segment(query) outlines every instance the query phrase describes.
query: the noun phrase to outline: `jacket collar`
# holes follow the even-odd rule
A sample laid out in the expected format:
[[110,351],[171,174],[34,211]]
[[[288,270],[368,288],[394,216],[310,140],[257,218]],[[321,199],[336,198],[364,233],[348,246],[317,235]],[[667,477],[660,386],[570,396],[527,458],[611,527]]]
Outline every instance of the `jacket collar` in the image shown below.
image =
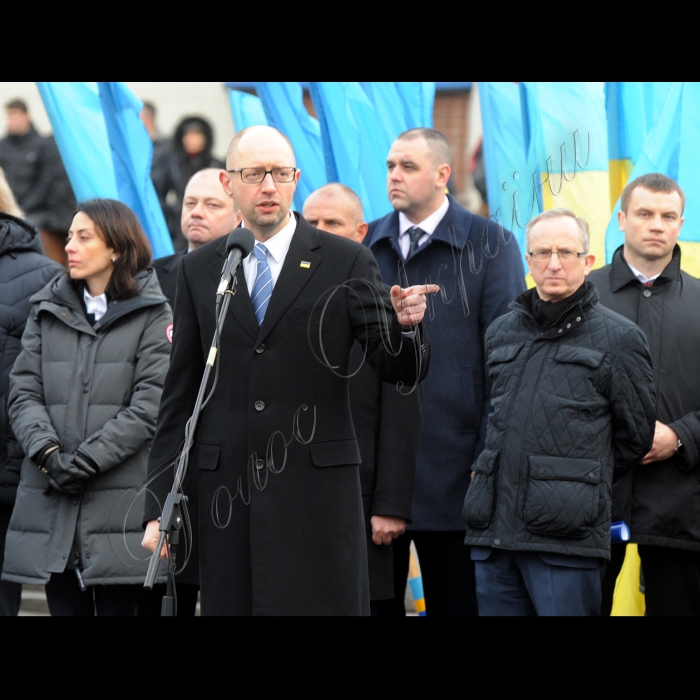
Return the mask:
[[[562,312],[555,324],[543,332],[540,337],[546,339],[561,337],[586,321],[586,314],[599,300],[599,292],[591,282],[583,281],[587,288],[585,294],[574,303],[562,301]],[[520,295],[508,306],[514,310],[528,317],[533,323],[537,324],[532,313],[532,298],[538,292],[533,287]]]
[[86,319],[78,291],[71,283],[68,274],[59,275],[52,284],[45,287],[30,298],[36,316],[43,311],[51,313],[64,323],[78,330],[94,335],[99,331],[107,328],[120,318],[132,312],[142,308],[159,305],[168,302],[156,286],[157,278],[155,271],[150,268],[138,272],[135,277],[139,290],[137,296],[121,301],[112,300],[105,315],[92,327]]
[[[422,249],[434,241],[441,241],[460,250],[465,246],[470,228],[472,214],[465,209],[462,213],[463,221],[455,222],[455,209],[457,204],[453,196],[448,194],[449,207],[445,215]],[[378,224],[369,247],[373,248],[380,239],[388,239],[396,250],[400,250],[398,242],[399,236],[399,222],[398,211],[394,212],[386,217]]]
[[[641,284],[631,270],[624,257],[624,245],[621,245],[614,253],[610,271],[611,279],[611,288],[613,293],[631,283]],[[680,246],[676,244],[673,251],[672,258],[670,262],[659,276],[658,280],[671,281],[679,281],[681,277],[680,262],[681,264],[681,251]]]

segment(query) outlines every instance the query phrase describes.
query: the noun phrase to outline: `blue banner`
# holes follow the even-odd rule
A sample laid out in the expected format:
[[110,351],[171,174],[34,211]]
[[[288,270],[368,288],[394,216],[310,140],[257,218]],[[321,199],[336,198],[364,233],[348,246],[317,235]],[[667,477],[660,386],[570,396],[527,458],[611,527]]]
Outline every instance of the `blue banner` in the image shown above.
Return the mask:
[[327,183],[321,136],[321,128],[318,121],[309,114],[303,102],[303,90],[299,82],[257,82],[255,85],[269,124],[279,130],[291,141],[301,173],[294,200],[295,209],[302,211],[305,200],[314,191]]

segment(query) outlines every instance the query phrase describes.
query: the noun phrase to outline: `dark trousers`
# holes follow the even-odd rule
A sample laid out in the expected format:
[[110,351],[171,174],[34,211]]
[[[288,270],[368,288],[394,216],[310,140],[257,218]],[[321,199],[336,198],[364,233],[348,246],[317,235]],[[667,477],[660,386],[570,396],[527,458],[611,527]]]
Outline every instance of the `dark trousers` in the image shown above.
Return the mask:
[[481,616],[598,616],[600,611],[601,585],[605,569],[605,562],[600,559],[533,552],[518,552],[494,549],[489,552],[481,549],[473,554],[481,558],[475,562],[478,606]]
[[392,601],[377,601],[377,616],[405,616],[404,598],[409,567],[411,541],[415,542],[416,549],[420,564],[426,608],[426,617],[447,616],[477,616],[476,589],[474,574],[474,566],[469,555],[469,548],[464,545],[464,531],[408,531],[394,541],[394,585],[396,596]]
[[138,585],[110,585],[88,586],[85,592],[81,591],[76,574],[74,570],[67,570],[60,574],[53,574],[45,587],[48,606],[51,616],[136,616],[137,606],[139,593],[142,587]]
[[[17,616],[20,607],[22,588],[21,584],[4,581],[0,581],[0,616]],[[8,527],[13,508],[13,506],[0,504],[0,572],[4,558],[5,540]]]
[[700,552],[640,544],[638,547],[644,579],[646,611],[646,616],[700,616]]

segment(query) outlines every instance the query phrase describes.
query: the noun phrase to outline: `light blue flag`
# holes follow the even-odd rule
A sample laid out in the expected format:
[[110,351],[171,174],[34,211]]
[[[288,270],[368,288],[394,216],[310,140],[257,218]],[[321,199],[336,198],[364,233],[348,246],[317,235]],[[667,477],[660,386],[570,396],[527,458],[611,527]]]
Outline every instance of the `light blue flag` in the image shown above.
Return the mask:
[[228,90],[229,103],[232,113],[234,125],[236,132],[240,131],[248,127],[258,125],[267,125],[268,123],[260,98],[245,92],[237,90]]
[[[630,176],[629,181],[648,173],[659,172],[677,181],[686,194],[685,223],[681,231],[680,241],[700,242],[700,187],[697,183],[697,174],[700,170],[700,155],[696,146],[700,139],[700,85],[690,82],[675,82],[671,86],[656,122],[647,134],[640,154]],[[618,199],[608,227],[605,251],[610,259],[616,248],[624,243],[624,234],[619,229],[617,218],[621,201]]]
[[374,108],[391,143],[403,132],[410,128],[403,102],[396,83],[392,82],[360,82],[361,86]]
[[634,165],[641,155],[645,139],[649,131],[658,122],[673,82],[606,82],[605,87],[609,142],[609,160],[629,159]]
[[[483,152],[490,217],[498,224],[513,232],[524,257],[526,251],[525,238],[525,227],[528,214],[524,214],[525,200],[532,201],[532,172],[529,168],[525,145],[519,86],[512,82],[480,82],[478,86],[483,128]],[[527,270],[524,258],[523,263]]]
[[96,197],[118,199],[118,194],[108,137],[96,82],[36,82],[52,127],[55,140],[76,198],[80,202]]
[[269,124],[279,130],[291,141],[301,173],[294,200],[295,209],[302,211],[305,200],[314,191],[327,183],[319,121],[309,114],[303,102],[303,90],[299,82],[255,82],[256,90],[260,98]]
[[374,108],[358,82],[310,82],[310,88],[320,125],[328,182],[341,182],[355,191],[362,201],[366,220],[371,221],[392,212],[392,208],[387,195],[386,178],[386,158],[392,144]]
[[110,146],[119,200],[131,208],[138,218],[151,243],[154,259],[174,253],[172,241],[150,174],[153,154],[153,146],[148,133],[139,116],[143,104],[123,82],[98,82],[98,90]]
[[435,82],[396,82],[395,84],[400,98],[403,104],[405,117],[407,122],[407,129],[422,127],[433,128],[433,121],[434,103],[436,86]]
[[541,188],[538,193],[538,209],[568,208],[587,221],[590,229],[590,253],[594,255],[598,266],[605,263],[605,236],[610,210],[610,187],[607,120],[605,106],[604,84],[600,82],[521,82],[521,101],[529,165],[539,168]]
[[147,133],[139,118],[141,104],[122,83],[73,82],[39,82],[37,85],[52,125],[54,136],[76,198],[80,202],[96,197],[116,199],[133,209],[150,240],[154,258],[173,253],[173,246],[150,177],[152,145]]

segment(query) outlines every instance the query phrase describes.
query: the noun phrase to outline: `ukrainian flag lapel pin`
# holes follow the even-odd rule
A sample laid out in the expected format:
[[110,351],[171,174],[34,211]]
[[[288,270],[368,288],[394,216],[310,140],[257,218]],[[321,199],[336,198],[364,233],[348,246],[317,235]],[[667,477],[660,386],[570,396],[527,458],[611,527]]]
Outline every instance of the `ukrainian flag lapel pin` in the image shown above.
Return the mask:
[[301,261],[300,263],[300,267],[305,269],[309,269],[311,265],[312,264],[308,261]]

